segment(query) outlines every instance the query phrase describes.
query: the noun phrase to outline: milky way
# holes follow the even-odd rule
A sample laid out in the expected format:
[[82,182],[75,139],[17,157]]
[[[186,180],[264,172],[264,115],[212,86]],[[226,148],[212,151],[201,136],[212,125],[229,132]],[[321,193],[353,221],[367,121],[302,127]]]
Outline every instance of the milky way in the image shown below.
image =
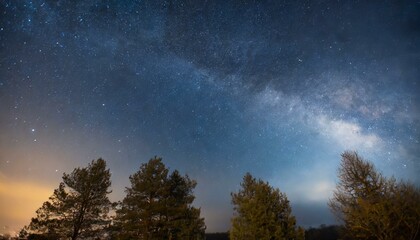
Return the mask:
[[306,227],[337,223],[328,210],[327,202],[335,185],[341,152],[355,149],[385,174],[420,184],[420,148],[419,143],[420,111],[420,4],[415,1],[275,1],[268,3],[253,1],[115,1],[111,0],[73,1],[10,1],[0,1],[0,206],[2,231],[15,231],[25,224],[58,185],[63,173],[103,156],[112,170],[112,200],[121,200],[130,175],[143,163],[155,155],[163,157],[164,163],[171,169],[177,169],[198,181],[195,205],[201,208],[209,232],[229,230],[232,211],[230,192],[237,190],[243,174],[249,172],[285,192],[290,200],[299,225]]

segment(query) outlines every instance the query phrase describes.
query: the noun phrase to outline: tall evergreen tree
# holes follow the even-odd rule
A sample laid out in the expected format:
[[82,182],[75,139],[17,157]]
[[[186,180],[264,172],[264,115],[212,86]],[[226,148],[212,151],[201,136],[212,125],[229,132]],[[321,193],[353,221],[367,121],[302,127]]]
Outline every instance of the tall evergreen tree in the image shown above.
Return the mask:
[[168,234],[169,239],[195,239],[204,237],[204,230],[205,228],[204,219],[200,217],[200,210],[193,207],[191,205],[195,198],[193,191],[196,185],[196,181],[192,180],[187,176],[181,176],[179,172],[176,169],[169,177],[167,181],[167,196],[165,204],[167,211],[167,216],[166,214]]
[[232,227],[230,231],[230,239],[235,240],[249,239],[250,240],[269,240],[292,239],[304,239],[304,232],[302,228],[297,229],[295,217],[291,213],[291,208],[288,200],[285,194],[278,189],[275,189],[268,184],[260,179],[256,180],[249,172],[244,177],[241,185],[242,189],[237,193],[232,193],[232,202],[234,205],[235,214],[232,220]]
[[168,176],[169,171],[162,162],[161,158],[155,157],[145,164],[142,164],[139,171],[130,176],[131,187],[126,189],[126,196],[121,203],[120,207],[117,211],[116,224],[121,230],[120,239],[127,239],[201,239],[204,235],[204,221],[200,216],[200,210],[191,206],[194,199],[192,192],[196,185],[196,181],[190,180],[188,176],[181,176],[177,170]]
[[70,239],[75,240],[101,236],[102,232],[109,222],[108,214],[111,204],[107,196],[111,192],[109,188],[111,184],[110,177],[111,175],[109,169],[106,169],[106,163],[102,158],[91,162],[86,168],[75,168],[71,174],[63,173],[63,180],[50,198],[36,211],[37,217],[33,218],[28,228],[31,234],[40,235],[52,239]]

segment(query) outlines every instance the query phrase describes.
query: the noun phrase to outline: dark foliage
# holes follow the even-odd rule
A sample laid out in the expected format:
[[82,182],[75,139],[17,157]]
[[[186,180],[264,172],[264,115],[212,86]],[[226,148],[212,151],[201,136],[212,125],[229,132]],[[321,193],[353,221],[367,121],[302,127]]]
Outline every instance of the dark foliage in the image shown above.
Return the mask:
[[31,234],[26,238],[29,240],[54,240],[58,239],[58,236],[54,235],[38,234]]
[[310,228],[305,231],[305,240],[336,240],[340,239],[340,235],[343,230],[343,226],[332,225],[330,226],[322,225],[318,228]]
[[225,233],[207,233],[205,234],[206,238],[206,240],[229,240],[229,233],[227,232]]

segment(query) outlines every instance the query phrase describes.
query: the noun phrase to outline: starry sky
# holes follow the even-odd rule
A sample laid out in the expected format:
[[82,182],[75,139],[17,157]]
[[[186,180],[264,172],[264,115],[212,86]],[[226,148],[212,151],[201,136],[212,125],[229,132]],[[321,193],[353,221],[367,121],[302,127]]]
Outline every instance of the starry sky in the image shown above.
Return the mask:
[[237,191],[244,174],[249,172],[286,192],[299,225],[306,227],[337,223],[326,204],[337,181],[336,175],[341,153],[346,150],[356,150],[386,175],[420,184],[420,148],[419,143],[420,111],[420,1],[238,1],[195,1],[179,0],[157,1],[79,0],[1,0],[0,8],[0,231],[16,231],[29,222],[35,211],[50,196],[61,180],[61,175],[100,157],[105,159],[112,172],[112,200],[121,200],[129,183],[128,177],[153,156],[160,156],[171,170],[177,169],[197,181],[195,206],[200,207],[209,232],[229,230],[232,211],[230,192]]

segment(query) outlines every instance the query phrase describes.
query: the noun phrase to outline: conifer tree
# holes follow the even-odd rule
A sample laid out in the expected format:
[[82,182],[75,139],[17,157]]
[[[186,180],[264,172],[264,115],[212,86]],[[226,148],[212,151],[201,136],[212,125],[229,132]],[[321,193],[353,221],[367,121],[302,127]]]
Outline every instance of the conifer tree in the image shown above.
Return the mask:
[[126,196],[121,203],[120,207],[117,211],[116,224],[121,230],[120,239],[144,239],[148,240],[161,239],[202,239],[204,236],[204,221],[200,216],[200,210],[191,206],[194,199],[192,192],[196,185],[196,181],[190,180],[188,176],[181,176],[177,170],[168,176],[169,171],[162,162],[161,158],[156,157],[141,165],[140,170],[134,174],[130,176],[131,187],[126,189]]
[[196,236],[203,237],[204,230],[205,228],[204,219],[200,217],[200,210],[193,207],[191,205],[195,198],[192,192],[196,185],[196,181],[190,180],[188,176],[181,176],[179,172],[176,170],[168,177],[167,186],[168,195],[166,199],[167,218],[167,226],[169,239],[197,239]]
[[71,174],[63,173],[63,180],[48,201],[44,202],[41,208],[36,211],[37,217],[33,218],[28,228],[30,235],[34,236],[38,235],[48,239],[85,239],[91,237],[98,237],[102,235],[105,228],[109,222],[108,214],[111,204],[107,195],[111,192],[109,188],[111,184],[110,177],[111,175],[109,169],[106,169],[106,163],[102,158],[91,162],[86,168],[75,168]]
[[295,217],[291,213],[291,208],[288,200],[285,194],[278,189],[275,189],[268,184],[260,179],[256,180],[249,172],[244,177],[241,186],[243,188],[236,193],[232,193],[232,202],[234,206],[235,214],[232,220],[232,227],[230,231],[230,240],[237,240],[247,239],[252,240],[269,240],[292,239],[303,239],[304,235],[303,229],[297,229]]

